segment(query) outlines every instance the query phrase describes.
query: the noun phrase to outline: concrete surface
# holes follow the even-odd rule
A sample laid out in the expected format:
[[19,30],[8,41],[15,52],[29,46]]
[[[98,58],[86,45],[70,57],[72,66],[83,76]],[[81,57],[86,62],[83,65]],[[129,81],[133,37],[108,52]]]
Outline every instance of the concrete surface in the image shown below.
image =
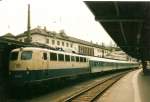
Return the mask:
[[140,69],[135,71],[134,71],[130,73],[125,76],[115,84],[101,96],[98,100],[98,102],[150,102],[150,74],[144,75],[142,71],[142,69]]

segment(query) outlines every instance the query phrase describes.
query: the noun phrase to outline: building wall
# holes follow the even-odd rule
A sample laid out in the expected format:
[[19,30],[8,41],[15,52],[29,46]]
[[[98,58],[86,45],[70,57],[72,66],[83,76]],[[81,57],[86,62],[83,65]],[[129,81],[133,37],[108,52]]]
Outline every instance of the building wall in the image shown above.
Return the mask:
[[94,56],[94,48],[93,47],[80,44],[79,43],[78,50],[80,51],[77,51],[81,54],[86,55]]
[[[73,52],[85,55],[96,56],[101,57],[105,56],[108,52],[107,50],[102,50],[101,48],[97,48],[92,46],[88,46],[83,44],[73,42],[65,40],[59,39],[55,37],[50,37],[38,34],[33,34],[35,35],[31,35],[32,39],[32,42],[36,42],[48,45],[49,46],[55,48],[62,48],[63,50],[67,52],[72,52],[73,50]],[[26,40],[23,40],[27,37],[20,37],[19,36],[18,41],[20,41],[24,42]],[[104,51],[104,55],[103,53]]]
[[94,55],[100,57],[102,57],[103,52],[102,54],[102,52],[103,50],[99,48],[94,48]]
[[17,41],[24,42],[26,38],[27,37],[21,37],[17,38]]
[[94,50],[94,56],[100,57],[104,57],[111,53],[112,52],[106,49],[98,48],[95,47]]
[[31,35],[32,39],[32,42],[38,42],[44,44],[46,44],[46,38],[44,36],[40,35]]
[[[40,35],[39,35],[33,34],[35,35],[31,35],[32,39],[32,42],[36,42],[48,45],[49,46],[55,48],[64,48],[62,49],[68,52],[72,52],[73,51],[77,53],[78,53],[78,44],[76,43],[63,40],[55,38],[56,37],[48,37]],[[16,40],[23,42],[26,40],[23,40],[27,38],[26,37],[20,37]]]

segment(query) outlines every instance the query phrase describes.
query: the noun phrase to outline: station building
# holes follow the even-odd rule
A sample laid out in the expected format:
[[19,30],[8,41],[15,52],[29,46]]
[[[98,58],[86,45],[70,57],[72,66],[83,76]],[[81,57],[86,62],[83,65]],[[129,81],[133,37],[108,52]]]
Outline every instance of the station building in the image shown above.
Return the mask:
[[16,37],[11,33],[6,33],[5,35],[1,36],[1,37],[12,40],[16,40]]
[[[68,52],[77,53],[79,54],[92,56],[103,57],[110,53],[111,52],[110,49],[104,47],[104,46],[92,43],[92,42],[85,41],[77,38],[66,35],[64,31],[63,30],[58,33],[57,33],[53,31],[48,31],[44,26],[43,30],[41,27],[37,27],[35,28],[30,30],[31,38],[31,43],[34,43],[47,45],[52,48],[65,51]],[[25,41],[27,37],[27,33],[25,30],[25,32],[16,36],[14,36],[11,34],[4,35],[3,37],[8,38],[14,39],[21,42],[25,42]],[[9,35],[9,38],[8,36]]]

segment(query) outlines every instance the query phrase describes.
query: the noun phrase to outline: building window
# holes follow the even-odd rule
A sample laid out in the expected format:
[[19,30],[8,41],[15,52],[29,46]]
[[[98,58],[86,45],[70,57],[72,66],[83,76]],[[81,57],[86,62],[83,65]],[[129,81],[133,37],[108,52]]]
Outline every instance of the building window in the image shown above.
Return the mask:
[[46,43],[49,43],[49,39],[46,39]]
[[57,41],[57,45],[60,45],[60,41]]
[[55,40],[52,40],[52,45],[54,45],[55,44]]
[[62,46],[64,46],[64,42],[62,42]]
[[71,49],[73,46],[72,42],[70,45]]
[[70,46],[69,45],[69,43],[66,43],[66,47]]
[[19,41],[22,42],[23,42],[21,38]]
[[24,42],[24,39],[21,39],[18,41],[23,42]]

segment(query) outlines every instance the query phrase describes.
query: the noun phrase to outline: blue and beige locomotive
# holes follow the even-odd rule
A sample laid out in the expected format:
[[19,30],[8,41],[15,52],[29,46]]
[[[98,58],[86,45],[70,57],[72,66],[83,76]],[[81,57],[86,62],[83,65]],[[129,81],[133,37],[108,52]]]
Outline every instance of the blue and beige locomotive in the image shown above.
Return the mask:
[[11,51],[10,56],[9,67],[9,71],[10,81],[19,85],[21,84],[23,85],[27,84],[43,82],[44,81],[48,81],[52,79],[56,79],[64,77],[68,77],[75,76],[88,73],[94,73],[108,70],[112,70],[129,68],[133,68],[138,67],[139,64],[135,62],[130,62],[114,60],[101,58],[89,56],[75,54],[73,53],[67,53],[67,52],[51,50],[42,48],[30,47],[25,47],[23,48],[18,48]]

